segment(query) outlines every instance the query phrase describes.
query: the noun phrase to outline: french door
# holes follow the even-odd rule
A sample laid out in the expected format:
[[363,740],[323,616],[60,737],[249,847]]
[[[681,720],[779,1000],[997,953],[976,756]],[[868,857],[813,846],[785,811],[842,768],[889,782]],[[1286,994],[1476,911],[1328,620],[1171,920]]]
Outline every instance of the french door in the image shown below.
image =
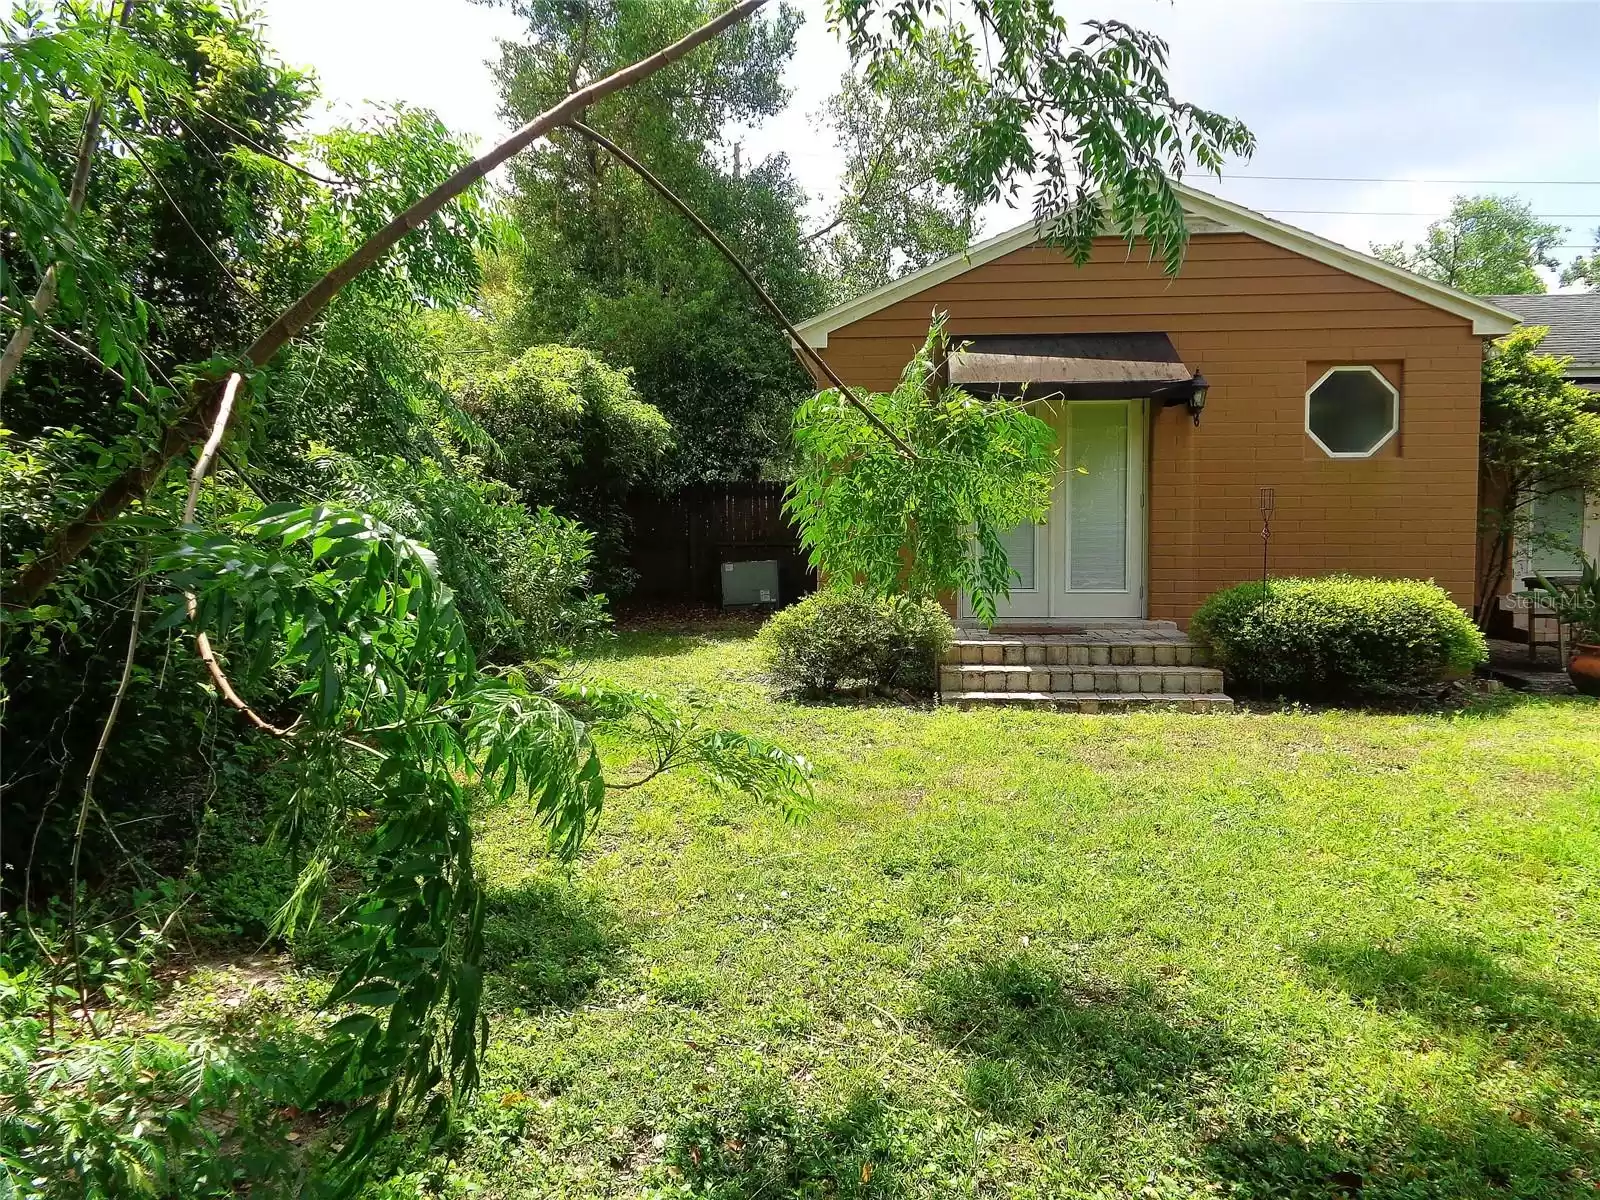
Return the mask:
[[1019,526],[1001,537],[1016,574],[1009,599],[998,602],[998,620],[1071,621],[1075,619],[1138,618],[1145,615],[1145,544],[1144,495],[1146,402],[1142,400],[1060,402],[1041,414],[1055,426],[1061,442],[1060,466],[1048,516],[1042,524]]

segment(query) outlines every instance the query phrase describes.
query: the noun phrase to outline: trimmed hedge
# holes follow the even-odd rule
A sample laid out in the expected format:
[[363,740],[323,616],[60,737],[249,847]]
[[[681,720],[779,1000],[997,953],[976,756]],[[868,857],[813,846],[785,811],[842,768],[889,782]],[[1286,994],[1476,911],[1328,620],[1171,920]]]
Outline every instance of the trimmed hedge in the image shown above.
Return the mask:
[[1209,653],[1231,682],[1249,690],[1302,699],[1380,697],[1418,694],[1468,672],[1488,657],[1483,634],[1445,591],[1430,581],[1334,577],[1276,579],[1265,588],[1258,582],[1240,584],[1215,593],[1197,611],[1190,625],[1190,636]]
[[914,601],[901,597],[879,598],[857,587],[832,587],[814,594],[770,617],[758,635],[758,647],[768,673],[784,692],[813,695],[862,690],[931,692],[935,688],[939,660],[955,634],[949,616],[933,601]]

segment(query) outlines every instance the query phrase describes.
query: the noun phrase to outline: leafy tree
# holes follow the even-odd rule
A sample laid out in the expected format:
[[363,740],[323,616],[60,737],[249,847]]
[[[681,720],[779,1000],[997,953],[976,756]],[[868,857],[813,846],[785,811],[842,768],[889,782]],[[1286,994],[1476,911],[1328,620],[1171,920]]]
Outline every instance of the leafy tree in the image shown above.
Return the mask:
[[1593,394],[1566,378],[1564,372],[1571,360],[1537,352],[1549,329],[1538,326],[1521,328],[1494,344],[1484,363],[1480,454],[1489,501],[1481,516],[1490,551],[1483,556],[1479,586],[1479,624],[1487,624],[1499,584],[1509,566],[1515,538],[1527,534],[1532,504],[1539,496],[1568,489],[1592,491],[1600,487],[1600,416]]
[[1372,246],[1373,254],[1383,260],[1469,293],[1483,295],[1536,293],[1548,290],[1535,268],[1558,269],[1551,252],[1565,232],[1563,227],[1537,219],[1529,204],[1513,197],[1485,196],[1455,196],[1449,217],[1431,224],[1423,241],[1408,248],[1402,243]]
[[[1108,223],[1128,236],[1144,236],[1171,272],[1178,269],[1187,237],[1181,204],[1170,183],[1191,161],[1217,171],[1228,153],[1252,153],[1255,140],[1240,122],[1172,97],[1165,76],[1167,48],[1162,39],[1116,22],[1087,21],[1081,44],[1074,44],[1065,17],[1022,0],[977,0],[952,52],[941,60],[951,68],[951,86],[970,94],[978,115],[951,174],[967,197],[983,199],[1016,190],[1020,178],[1033,171],[1040,179],[1034,201],[1042,232],[1083,263]],[[555,105],[452,175],[375,233],[266,325],[242,356],[253,366],[268,363],[349,284],[494,169],[599,102],[643,82],[746,23],[768,0],[739,0],[731,8],[645,59],[571,90]],[[53,533],[45,549],[18,574],[12,603],[32,604],[128,506],[146,495],[176,455],[205,437],[207,410],[220,403],[221,386],[208,378],[144,454],[107,483],[89,506]],[[894,55],[926,38],[930,16],[943,21],[943,10],[924,0],[882,11],[881,0],[838,0],[829,15],[871,77]],[[1042,150],[1028,135],[1037,129]]]
[[[640,394],[672,423],[675,445],[654,473],[664,487],[704,479],[752,478],[783,451],[787,419],[810,383],[770,324],[748,304],[743,284],[715,250],[691,236],[644,186],[582,139],[562,136],[536,148],[513,164],[510,215],[520,233],[503,290],[488,305],[500,324],[498,344],[511,357],[544,342],[578,344],[631,371]],[[821,307],[828,294],[818,265],[802,244],[800,215],[805,200],[781,155],[735,174],[725,131],[778,113],[789,98],[780,76],[793,51],[798,14],[781,6],[772,20],[746,23],[706,50],[588,109],[585,120],[624,139],[673,188],[728,237],[787,310],[802,313]],[[512,5],[530,21],[527,44],[506,44],[496,72],[507,116],[522,121],[557,101],[576,81],[614,70],[706,20],[719,7],[715,0],[600,0],[571,4],[542,2]]]
[[[170,861],[127,853],[113,815],[131,806],[156,819],[209,758],[237,761],[236,792],[269,778],[259,822],[293,867],[275,929],[287,933],[312,918],[331,878],[348,888],[334,918],[342,970],[329,1001],[363,1010],[315,1029],[317,1076],[294,1083],[284,1103],[348,1105],[340,1153],[319,1153],[317,1174],[354,1187],[366,1153],[401,1112],[441,1116],[448,1092],[471,1089],[486,1026],[478,1002],[482,910],[471,860],[472,815],[486,799],[525,795],[562,856],[575,851],[607,788],[590,730],[624,725],[653,749],[654,770],[694,764],[726,783],[793,804],[804,798],[804,762],[762,742],[701,726],[652,698],[554,675],[479,669],[480,651],[517,657],[560,652],[604,619],[587,587],[588,535],[569,521],[529,511],[483,477],[471,451],[493,447],[443,387],[425,313],[470,297],[493,229],[489,211],[473,191],[427,219],[382,263],[353,277],[296,341],[246,373],[232,355],[209,360],[208,304],[218,337],[237,345],[274,305],[292,303],[467,158],[432,114],[401,108],[302,142],[291,127],[310,94],[298,76],[280,71],[248,22],[208,4],[143,5],[112,35],[90,10],[62,5],[54,22],[4,28],[23,59],[49,64],[91,32],[129,50],[125,67],[82,76],[83,90],[27,107],[14,141],[34,154],[18,171],[69,171],[71,135],[92,103],[124,153],[100,156],[68,236],[24,245],[19,293],[56,266],[61,301],[24,355],[8,399],[26,426],[0,446],[7,560],[28,562],[57,523],[138,462],[185,402],[173,380],[226,378],[215,409],[197,417],[206,442],[186,485],[149,478],[137,521],[116,522],[57,576],[48,604],[6,611],[5,885],[13,894],[57,888],[71,899],[70,944],[45,961],[39,1003],[21,1016],[35,1054],[87,1079],[104,1064],[82,1054],[81,1022],[102,1033],[106,1004],[84,978],[79,863],[105,883],[152,871],[182,878],[206,816],[184,809],[163,822],[179,848]],[[135,1102],[67,1113],[49,1102],[50,1073],[13,1072],[28,1119],[8,1123],[0,1180],[25,1183],[82,1137],[106,1149],[148,1142],[142,1174],[125,1151],[83,1194],[229,1194],[234,1182],[217,1139],[185,1138],[185,1121],[223,1125],[241,1115],[239,1083],[200,1083],[193,1114],[147,1124]],[[108,263],[145,294],[149,322],[103,325],[103,295],[75,285]],[[186,1055],[147,1058],[169,1072],[226,1055],[201,1030]],[[188,78],[153,63],[150,46],[193,58]],[[225,481],[201,488],[231,432]],[[42,871],[29,881],[8,868],[38,849]],[[215,125],[235,140],[224,148],[191,134]],[[230,119],[203,106],[237,92]],[[144,1054],[116,1027],[111,1045]],[[0,1024],[8,1062],[20,1047]],[[109,710],[82,700],[111,691]]]
[[1048,425],[1016,402],[983,400],[941,383],[945,345],[939,320],[893,392],[868,396],[865,404],[916,452],[910,458],[870,431],[862,414],[835,391],[824,391],[802,405],[794,421],[799,470],[789,492],[788,509],[798,523],[812,564],[832,582],[859,583],[874,594],[934,599],[947,592],[966,592],[979,619],[992,621],[997,598],[1007,595],[1013,574],[999,535],[1020,523],[1039,520],[1048,506],[1056,468],[1055,438]]
[[602,581],[608,589],[629,581],[619,578],[627,516],[622,504],[629,489],[654,470],[673,441],[670,425],[660,411],[639,399],[628,372],[616,370],[588,351],[568,346],[532,347],[502,370],[481,372],[469,378],[460,391],[459,403],[493,437],[496,449],[488,470],[509,485],[521,501],[535,507],[550,507],[576,519],[599,536],[598,554],[609,567]]
[[[185,386],[144,387],[138,320],[97,337],[118,297],[61,287],[60,320],[116,348],[135,415],[129,435],[110,447],[52,434],[55,471],[34,497],[45,511],[8,595],[7,625],[33,624],[31,648],[72,635],[69,607],[97,584],[133,580],[127,655],[76,805],[78,831],[89,825],[97,766],[135,674],[147,585],[179,587],[157,605],[169,627],[185,627],[217,695],[249,725],[283,746],[298,782],[278,816],[279,837],[307,851],[282,921],[299,921],[341,861],[367,867],[339,920],[349,934],[335,997],[362,1010],[326,1029],[327,1067],[306,1096],[349,1103],[354,1123],[333,1167],[352,1170],[403,1110],[442,1118],[448,1090],[470,1090],[484,1033],[478,1001],[481,909],[471,862],[472,784],[502,798],[523,790],[563,852],[591,825],[604,784],[589,732],[595,722],[626,722],[654,745],[652,772],[691,762],[730,784],[793,805],[804,789],[804,764],[772,746],[695,725],[648,698],[480,670],[453,598],[430,552],[363,512],[302,499],[246,508],[218,488],[199,506],[201,486],[234,428],[248,446],[286,366],[317,385],[316,362],[303,359],[351,296],[375,313],[422,312],[435,288],[445,304],[473,283],[477,180],[557,128],[703,48],[700,65],[715,64],[717,36],[745,37],[763,0],[743,0],[655,54],[588,83],[581,54],[550,108],[472,162],[419,127],[386,164],[387,142],[366,143],[353,195],[319,183],[314,204],[279,203],[260,243],[305,266],[309,282],[286,304],[265,291],[252,297],[263,322],[247,346],[221,341],[174,374]],[[1092,24],[1075,44],[1063,17],[1025,0],[975,0],[970,20],[996,52],[980,56],[977,36],[963,35],[940,59],[976,113],[949,174],[974,203],[1037,171],[1042,228],[1082,261],[1102,228],[1142,235],[1176,270],[1186,233],[1168,175],[1251,145],[1238,123],[1175,100],[1165,87],[1163,43],[1115,22]],[[1041,450],[1016,412],[994,420],[943,412],[943,393],[923,401],[943,415],[927,416],[900,397],[896,419],[925,432],[903,448],[898,487],[937,514],[938,493],[916,494],[927,483],[954,484],[980,519],[1006,519],[984,477],[1013,469],[987,452],[1007,442],[1033,462]],[[83,106],[123,98],[137,111],[149,91],[184,105],[194,88],[161,89],[158,69],[140,70],[115,34],[108,69],[78,74],[63,103],[47,86],[48,62],[66,61],[80,6],[61,4],[57,26],[7,25],[7,53],[38,69],[0,72],[0,86],[20,85],[38,125],[79,126]],[[96,279],[106,214],[73,215],[62,171],[39,174],[48,137],[40,131],[0,165],[31,269]],[[833,13],[870,75],[923,38],[935,7],[854,0]],[[740,227],[731,219],[774,190],[770,179],[707,213],[746,240],[798,237],[777,221]],[[934,563],[972,576],[949,552],[954,523],[946,512],[930,528],[919,587],[932,586]],[[316,182],[270,153],[258,167],[281,189]],[[170,463],[200,446],[186,489],[166,480]],[[227,677],[225,663],[273,706],[253,707]],[[650,10],[651,48],[679,10]],[[991,552],[975,571],[980,590],[1002,576]],[[873,464],[882,445],[873,440],[856,461]],[[39,478],[30,450],[15,471]],[[265,290],[274,276],[267,257],[256,278]],[[52,514],[93,496],[66,522]],[[804,271],[803,262],[774,260],[773,270]],[[928,468],[918,481],[905,467],[921,457]],[[904,520],[906,505],[875,519]]]
[[1595,249],[1590,255],[1577,257],[1562,273],[1561,280],[1563,286],[1581,285],[1592,290],[1600,287],[1600,227],[1594,233]]
[[948,52],[949,34],[932,34],[928,45],[890,59],[872,82],[853,72],[845,73],[839,92],[827,103],[826,115],[844,159],[842,197],[828,221],[807,238],[822,245],[840,298],[867,292],[904,273],[965,250],[975,231],[975,205],[951,184],[954,146],[972,118],[966,94],[947,88],[937,59]]

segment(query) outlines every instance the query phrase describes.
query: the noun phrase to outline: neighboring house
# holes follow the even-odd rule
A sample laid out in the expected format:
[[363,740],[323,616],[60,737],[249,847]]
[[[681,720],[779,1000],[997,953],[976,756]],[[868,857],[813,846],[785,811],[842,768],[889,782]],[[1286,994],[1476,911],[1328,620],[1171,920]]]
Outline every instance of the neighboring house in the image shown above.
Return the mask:
[[[1600,495],[1584,496],[1580,490],[1570,489],[1536,497],[1530,506],[1533,537],[1519,538],[1513,554],[1511,587],[1522,588],[1528,580],[1541,576],[1554,580],[1581,572],[1584,558],[1600,559]],[[1491,296],[1489,301],[1520,316],[1526,325],[1547,326],[1550,331],[1540,347],[1545,353],[1572,359],[1566,373],[1570,379],[1600,394],[1600,292]]]
[[950,337],[971,345],[951,362],[951,380],[977,392],[1035,398],[1063,437],[1062,468],[1051,513],[1042,525],[1012,531],[1006,541],[1019,578],[1000,621],[1045,628],[1104,619],[1165,619],[1184,623],[1209,592],[1262,574],[1261,489],[1272,488],[1274,503],[1268,565],[1275,575],[1341,572],[1436,579],[1465,608],[1474,602],[1481,360],[1484,340],[1510,332],[1519,318],[1497,302],[1464,294],[1188,187],[1178,188],[1193,236],[1180,274],[1168,278],[1143,245],[1102,237],[1084,268],[1039,242],[1032,222],[807,321],[799,331],[852,386],[887,391],[919,345],[935,310],[947,311]]

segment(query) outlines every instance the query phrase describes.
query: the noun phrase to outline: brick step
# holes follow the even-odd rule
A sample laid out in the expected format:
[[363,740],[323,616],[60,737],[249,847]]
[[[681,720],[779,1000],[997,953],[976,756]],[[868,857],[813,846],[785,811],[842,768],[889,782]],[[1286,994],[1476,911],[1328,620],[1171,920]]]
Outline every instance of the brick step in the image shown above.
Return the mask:
[[1148,693],[1091,693],[966,691],[941,695],[941,703],[964,710],[979,707],[1007,706],[1045,709],[1058,712],[1109,713],[1137,710],[1176,710],[1188,712],[1227,712],[1233,710],[1233,701],[1221,692],[1199,695],[1158,692]]
[[1069,666],[1076,667],[1133,666],[1182,667],[1207,665],[1208,657],[1202,649],[1183,639],[1163,639],[1114,641],[1068,638],[1045,640],[1034,638],[958,638],[946,650],[943,662],[948,666]]
[[1221,670],[1192,666],[1097,666],[1063,667],[1017,665],[967,664],[940,667],[940,692],[946,696],[963,693],[1033,693],[1158,694],[1185,695],[1220,693],[1224,687]]

